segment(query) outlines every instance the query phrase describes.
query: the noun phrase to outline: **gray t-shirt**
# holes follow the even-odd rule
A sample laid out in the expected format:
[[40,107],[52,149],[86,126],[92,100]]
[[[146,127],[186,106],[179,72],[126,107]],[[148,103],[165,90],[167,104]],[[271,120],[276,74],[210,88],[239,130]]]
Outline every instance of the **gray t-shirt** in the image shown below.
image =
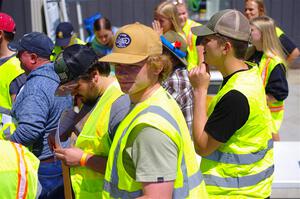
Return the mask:
[[125,169],[130,176],[139,182],[157,182],[172,181],[176,179],[177,165],[178,153],[178,149],[176,145],[169,137],[159,130],[149,126],[148,128],[142,125],[134,128],[132,132],[131,132],[127,141],[126,148],[123,152],[123,162]]
[[111,139],[112,140],[119,125],[127,115],[129,113],[130,109],[130,103],[131,105],[130,99],[128,95],[121,95],[112,105],[110,114],[109,125],[109,135]]
[[[112,141],[116,131],[119,125],[128,113],[130,110],[130,99],[128,95],[123,95],[116,99],[113,103],[110,112],[109,125],[108,130],[109,136],[111,140]],[[84,106],[86,110],[83,110],[83,116],[85,117],[81,117],[82,119],[76,123],[75,127],[75,131],[79,133],[81,132],[84,125],[86,121],[92,112],[93,110],[92,108],[85,105],[86,106]],[[95,103],[94,108],[96,105]]]

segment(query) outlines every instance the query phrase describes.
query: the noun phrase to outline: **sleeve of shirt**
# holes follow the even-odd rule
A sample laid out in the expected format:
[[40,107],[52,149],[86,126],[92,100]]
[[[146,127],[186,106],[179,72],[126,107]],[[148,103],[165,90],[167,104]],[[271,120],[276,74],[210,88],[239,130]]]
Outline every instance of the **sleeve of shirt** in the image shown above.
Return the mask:
[[133,143],[131,153],[132,151],[132,160],[134,165],[136,169],[136,181],[141,182],[157,182],[172,181],[176,179],[178,151],[176,144],[166,135],[159,130],[151,127],[146,127],[141,130],[138,134],[136,138]]
[[46,126],[47,118],[49,111],[47,100],[39,96],[35,95],[28,95],[23,100],[19,106],[23,108],[15,111],[15,115],[17,119],[18,124],[17,128],[10,138],[11,141],[19,143],[25,146],[29,146],[34,143],[38,140],[43,138],[45,126]]
[[111,108],[109,124],[109,136],[111,140],[112,140],[119,125],[126,116],[128,113],[130,109],[130,99],[128,95],[122,95],[114,102]]
[[246,122],[249,116],[250,111],[248,101],[246,97],[240,92],[236,90],[231,90],[222,97],[215,107],[207,122],[205,126],[205,131],[218,141],[224,143],[228,141],[235,132],[243,126]]
[[283,49],[287,54],[291,54],[294,49],[297,48],[297,47],[293,41],[285,34],[282,34],[279,38],[280,41],[283,47]]
[[23,86],[26,81],[26,73],[25,75],[24,73],[20,75],[13,80],[10,85],[10,92],[11,96],[13,94],[17,94],[22,86]]
[[285,66],[283,64],[279,64],[275,66],[275,67],[272,71],[269,78],[268,82],[266,86],[266,93],[272,95],[276,100],[281,101],[287,98],[289,92],[287,79],[286,78]]

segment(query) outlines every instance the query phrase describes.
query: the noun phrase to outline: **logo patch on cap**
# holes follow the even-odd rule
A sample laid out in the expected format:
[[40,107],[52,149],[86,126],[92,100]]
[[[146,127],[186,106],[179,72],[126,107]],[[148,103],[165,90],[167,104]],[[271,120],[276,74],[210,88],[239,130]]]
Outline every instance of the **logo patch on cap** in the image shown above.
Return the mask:
[[116,39],[115,45],[117,46],[115,47],[122,48],[126,48],[131,43],[131,39],[130,36],[125,33],[120,33]]
[[64,32],[60,31],[57,33],[57,37],[61,39],[62,37],[63,39],[63,33]]

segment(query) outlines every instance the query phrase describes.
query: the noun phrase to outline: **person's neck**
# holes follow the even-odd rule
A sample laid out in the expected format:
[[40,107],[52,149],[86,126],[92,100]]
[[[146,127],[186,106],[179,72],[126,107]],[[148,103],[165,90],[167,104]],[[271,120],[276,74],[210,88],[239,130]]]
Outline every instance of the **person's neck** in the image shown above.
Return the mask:
[[129,94],[130,99],[133,104],[136,104],[144,101],[149,98],[152,94],[160,88],[160,83],[158,82],[154,84],[155,85],[150,86],[143,90],[137,93],[131,95]]
[[112,76],[108,75],[110,76],[105,77],[107,76],[101,76],[101,80],[99,82],[97,86],[98,88],[98,94],[99,92],[98,96],[102,96],[103,94],[108,88],[112,83],[116,81],[116,78]]
[[242,60],[235,57],[229,57],[225,59],[223,63],[223,67],[221,67],[220,72],[222,73],[223,77],[226,77],[236,72],[237,71],[243,70],[247,70],[248,68],[247,64]]
[[0,58],[3,58],[11,56],[14,54],[16,53],[14,52],[10,50],[9,50],[7,46],[8,42],[4,41],[3,40],[0,46]]

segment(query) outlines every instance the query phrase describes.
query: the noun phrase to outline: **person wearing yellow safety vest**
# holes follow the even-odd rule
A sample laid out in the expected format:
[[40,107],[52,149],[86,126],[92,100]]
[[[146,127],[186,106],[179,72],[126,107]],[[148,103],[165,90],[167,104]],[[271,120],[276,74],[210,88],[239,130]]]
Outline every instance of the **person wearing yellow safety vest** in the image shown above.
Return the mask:
[[8,44],[13,41],[16,30],[16,26],[13,18],[5,13],[0,12],[0,139],[5,139],[5,137],[15,130],[15,126],[12,121],[12,118],[10,114],[10,111],[12,107],[12,104],[18,92],[25,82],[26,80],[26,76],[20,66],[20,61],[16,58],[16,54],[8,48]]
[[69,22],[62,22],[58,24],[58,25],[55,32],[56,36],[55,40],[55,44],[52,55],[51,54],[50,60],[53,61],[55,60],[57,56],[61,53],[61,51],[67,47],[75,44],[79,44],[83,45],[86,43],[84,42],[78,38],[77,39],[77,34],[74,33],[74,29],[71,23]]
[[[204,46],[204,57],[205,63],[198,67],[190,71],[190,79],[191,83],[194,88],[194,109],[193,132],[194,142],[197,153],[202,156],[201,163],[201,168],[205,181],[207,190],[211,198],[268,198],[271,194],[271,188],[273,177],[274,168],[273,153],[273,142],[271,134],[273,129],[271,115],[266,102],[266,97],[263,85],[260,76],[258,67],[255,65],[251,67],[243,59],[247,50],[250,33],[250,24],[246,17],[239,11],[230,9],[223,10],[213,15],[206,25],[193,28],[192,31],[201,39]],[[206,99],[210,76],[206,69],[206,64],[215,66],[222,74],[224,79],[221,88],[211,102],[207,114],[205,109],[206,105]]]
[[252,42],[256,49],[255,53],[249,60],[254,62],[258,64],[265,89],[267,96],[267,101],[275,126],[275,130],[273,133],[273,141],[279,141],[280,139],[278,132],[280,128],[283,119],[284,111],[284,100],[287,98],[289,90],[288,87],[288,83],[286,77],[285,56],[280,44],[280,42],[276,35],[275,28],[275,24],[273,20],[266,16],[261,17],[257,17],[250,21],[251,27],[252,29],[251,34],[252,38]]
[[122,91],[129,94],[132,105],[131,111],[120,124],[115,135],[109,154],[105,174],[103,198],[135,198],[139,197],[150,198],[207,198],[204,182],[196,159],[196,155],[188,129],[181,111],[175,100],[161,87],[160,82],[164,80],[170,72],[172,66],[170,60],[166,55],[162,55],[162,44],[159,35],[149,27],[138,23],[122,26],[117,33],[112,54],[107,55],[99,59],[99,61],[114,63],[115,65],[116,76],[120,84]]
[[96,62],[98,58],[93,49],[83,45],[76,44],[66,48],[59,58],[55,61],[55,70],[61,80],[61,85],[58,90],[62,90],[66,94],[70,91],[71,93],[80,97],[83,103],[93,107],[91,111],[78,123],[83,123],[81,131],[75,143],[75,147],[62,149],[55,149],[56,157],[64,161],[66,165],[71,166],[70,171],[70,175],[75,198],[101,198],[104,181],[104,173],[109,150],[116,130],[119,124],[127,114],[130,108],[130,101],[128,95],[124,95],[115,77],[110,75],[110,68],[109,64]]
[[200,63],[203,61],[203,47],[199,45],[197,47],[196,45],[196,41],[197,37],[193,34],[192,33],[191,28],[196,26],[200,26],[203,25],[199,23],[192,20],[188,18],[188,11],[184,0],[172,0],[173,4],[176,5],[180,22],[180,24],[185,35],[186,41],[188,45],[187,50],[188,54],[187,55],[187,63],[188,61],[187,69],[190,70],[195,67]]
[[9,199],[24,198],[29,199],[33,199],[38,198],[39,194],[41,190],[39,185],[37,173],[38,173],[39,161],[28,149],[20,144],[8,141],[0,140],[0,149],[2,152],[0,155],[1,164],[0,175],[0,188],[1,186],[0,192],[1,198]]
[[[287,55],[287,60],[288,64],[292,64],[294,60],[300,56],[300,52],[295,43],[278,27],[276,27],[276,33],[281,43],[283,50]],[[250,20],[254,19],[255,17],[264,16],[267,14],[264,3],[264,0],[245,0],[245,8],[244,12],[246,17]]]

